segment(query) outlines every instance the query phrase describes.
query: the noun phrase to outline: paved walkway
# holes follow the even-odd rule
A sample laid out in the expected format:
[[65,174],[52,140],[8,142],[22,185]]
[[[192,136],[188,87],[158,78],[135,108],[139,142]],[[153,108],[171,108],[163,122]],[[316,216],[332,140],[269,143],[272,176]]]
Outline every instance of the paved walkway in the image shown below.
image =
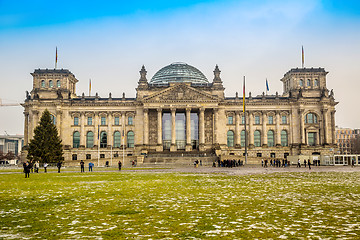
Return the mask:
[[[312,166],[310,171],[308,167],[306,168],[304,167],[298,168],[294,166],[284,168],[282,167],[278,168],[272,167],[264,168],[258,165],[249,165],[240,167],[228,168],[223,167],[223,168],[204,166],[199,166],[197,169],[192,166],[170,166],[162,165],[164,166],[148,167],[147,168],[141,167],[128,168],[121,170],[124,172],[134,171],[135,172],[172,172],[195,173],[207,174],[209,173],[222,174],[237,175],[260,174],[266,174],[288,172],[360,172],[360,165],[353,168],[350,166]],[[114,168],[107,168],[101,167],[99,168],[95,167],[93,171],[94,173],[99,172],[119,172]],[[10,174],[14,173],[18,174],[22,173],[20,168],[14,168],[20,170],[16,172],[10,171],[15,169],[10,167],[8,172],[5,168],[0,168],[0,174]],[[62,168],[61,171],[62,173],[67,172],[76,172],[77,168]],[[55,168],[51,168],[49,173],[57,172]],[[38,173],[43,173],[43,169],[41,167]],[[80,166],[78,169],[80,173]],[[85,171],[86,174],[89,171]]]

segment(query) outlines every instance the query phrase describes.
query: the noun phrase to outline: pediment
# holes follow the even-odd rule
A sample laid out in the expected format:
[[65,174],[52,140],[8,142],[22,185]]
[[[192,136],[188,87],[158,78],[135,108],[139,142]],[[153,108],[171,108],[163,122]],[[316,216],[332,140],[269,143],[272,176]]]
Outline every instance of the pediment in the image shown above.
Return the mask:
[[177,84],[179,85],[172,86],[166,89],[153,94],[144,98],[144,101],[148,102],[152,102],[177,101],[219,101],[219,98],[203,91],[193,88],[184,84]]

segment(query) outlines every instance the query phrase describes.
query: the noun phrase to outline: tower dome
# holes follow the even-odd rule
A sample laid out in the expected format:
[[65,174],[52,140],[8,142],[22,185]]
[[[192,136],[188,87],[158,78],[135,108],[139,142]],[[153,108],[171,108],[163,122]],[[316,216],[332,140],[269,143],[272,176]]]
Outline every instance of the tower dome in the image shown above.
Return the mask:
[[150,84],[158,85],[165,84],[172,82],[188,82],[200,84],[205,84],[209,83],[207,79],[203,73],[196,68],[192,66],[185,63],[177,62],[164,67],[157,72],[155,74],[152,78],[150,82]]

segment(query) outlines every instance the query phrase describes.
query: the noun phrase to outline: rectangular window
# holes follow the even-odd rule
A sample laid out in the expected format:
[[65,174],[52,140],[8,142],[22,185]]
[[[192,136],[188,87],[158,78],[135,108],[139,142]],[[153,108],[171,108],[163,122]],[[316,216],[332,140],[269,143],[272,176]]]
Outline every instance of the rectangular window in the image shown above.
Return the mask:
[[262,157],[262,153],[257,153],[257,157]]
[[130,116],[128,118],[128,125],[133,125],[133,118],[134,117]]
[[105,158],[105,154],[100,154],[100,158]]
[[91,154],[86,154],[86,159],[91,159]]
[[92,125],[92,117],[88,117],[87,121],[87,125]]
[[260,124],[260,116],[255,116],[255,124]]
[[273,117],[274,116],[268,116],[268,124],[274,124]]
[[286,116],[282,116],[282,124],[287,124],[287,117]]
[[73,154],[72,156],[72,160],[77,160],[77,154]]
[[228,116],[228,124],[232,125],[233,123],[233,116]]
[[313,146],[316,144],[316,133],[310,132],[308,134],[308,145]]
[[106,125],[106,117],[101,117],[101,125]]
[[74,125],[77,126],[79,125],[79,118],[78,117],[74,117]]
[[115,117],[114,121],[114,125],[119,125],[119,117]]
[[241,124],[243,124],[244,126],[245,122],[245,117],[243,115],[241,118]]

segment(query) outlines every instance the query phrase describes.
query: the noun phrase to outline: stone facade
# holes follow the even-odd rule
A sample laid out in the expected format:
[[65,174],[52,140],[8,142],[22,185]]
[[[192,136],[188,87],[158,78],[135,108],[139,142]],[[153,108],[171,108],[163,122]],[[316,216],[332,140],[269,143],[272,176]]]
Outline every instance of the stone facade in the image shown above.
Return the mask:
[[135,98],[126,98],[125,94],[120,98],[94,96],[76,95],[76,85],[78,81],[70,71],[54,69],[34,70],[33,77],[33,88],[23,104],[25,119],[24,144],[23,156],[26,156],[26,148],[43,111],[48,108],[53,117],[64,145],[65,161],[85,159],[97,159],[99,152],[101,157],[106,159],[122,155],[135,157],[166,152],[183,154],[187,152],[205,153],[210,152],[219,155],[234,155],[243,156],[245,151],[245,121],[249,157],[283,157],[289,155],[331,155],[336,147],[335,130],[335,102],[333,92],[326,88],[326,71],[322,68],[291,69],[282,79],[284,90],[283,94],[251,96],[246,97],[246,118],[243,112],[243,99],[239,97],[225,97],[223,84],[218,66],[215,67],[213,82],[195,83],[183,81],[153,84],[147,80],[145,67],[141,69]]

